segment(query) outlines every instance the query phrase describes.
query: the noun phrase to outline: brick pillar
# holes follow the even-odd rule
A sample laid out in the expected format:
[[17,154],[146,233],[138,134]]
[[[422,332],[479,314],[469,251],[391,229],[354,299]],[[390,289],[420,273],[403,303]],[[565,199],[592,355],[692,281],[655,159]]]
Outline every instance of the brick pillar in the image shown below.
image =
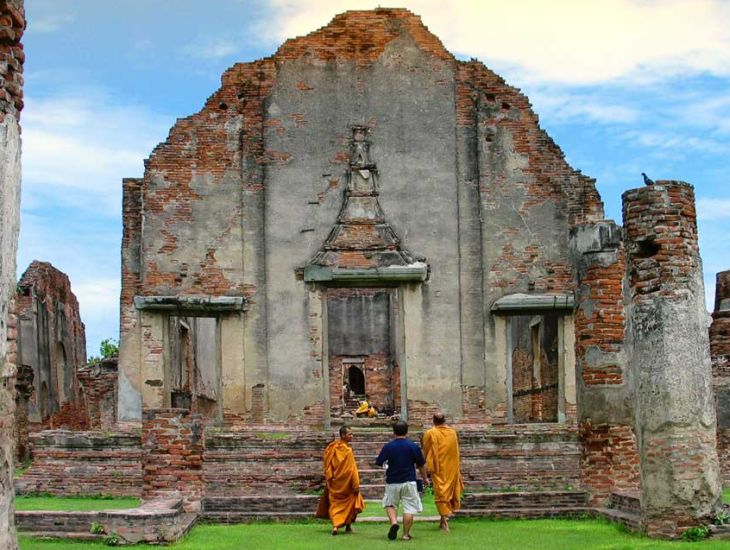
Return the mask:
[[204,448],[204,433],[201,415],[182,409],[145,409],[143,413],[142,432],[143,460],[143,500],[150,500],[160,497],[168,497],[176,492],[182,496],[185,511],[199,511],[203,490],[202,460]]
[[33,383],[34,375],[32,367],[25,365],[19,365],[17,369],[15,384],[15,399],[16,403],[15,412],[15,426],[16,458],[19,464],[30,459],[31,455],[29,444],[29,435],[28,412],[29,401],[33,393],[34,389]]
[[116,406],[118,370],[118,363],[117,358],[102,359],[99,363],[77,369],[77,376],[86,397],[86,405],[89,421],[89,428],[94,430],[111,428],[116,422]]
[[717,449],[722,478],[724,486],[730,484],[730,270],[716,274],[716,290],[714,310],[712,316],[713,320],[709,332],[714,387],[717,398]]
[[659,181],[654,185],[628,191],[623,196],[623,211],[631,303],[628,309],[630,328],[630,363],[636,375],[636,426],[640,460],[643,522],[649,536],[674,537],[712,513],[720,501],[720,482],[716,446],[716,425],[703,283],[697,236],[694,194],[692,185],[675,181]]
[[638,489],[639,461],[633,429],[634,413],[631,403],[632,394],[626,370],[625,338],[626,322],[624,293],[625,255],[620,226],[610,220],[577,225],[571,232],[571,248],[575,266],[577,284],[575,321],[576,371],[580,396],[581,482],[590,495],[591,504],[599,506],[604,504],[614,489],[627,490]]

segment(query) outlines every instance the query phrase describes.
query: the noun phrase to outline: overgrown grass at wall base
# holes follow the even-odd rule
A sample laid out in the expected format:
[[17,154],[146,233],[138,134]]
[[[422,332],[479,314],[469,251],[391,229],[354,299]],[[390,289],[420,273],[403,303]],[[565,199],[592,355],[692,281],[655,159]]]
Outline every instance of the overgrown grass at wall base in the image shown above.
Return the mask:
[[[451,532],[447,534],[439,531],[438,522],[416,523],[412,529],[413,539],[409,544],[423,550],[461,549],[466,548],[497,550],[530,549],[549,550],[581,550],[590,549],[613,550],[677,550],[683,548],[697,548],[701,550],[728,550],[730,542],[708,540],[697,543],[659,541],[628,533],[615,524],[600,520],[484,520],[458,519],[451,522]],[[332,537],[330,533],[331,526],[328,522],[304,523],[261,523],[246,525],[199,525],[183,540],[168,547],[174,550],[309,549],[313,550],[366,548],[370,550],[393,549],[396,543],[386,540],[387,525],[382,523],[355,524],[355,534]],[[31,539],[20,535],[20,550],[88,550],[107,548],[102,542],[92,544],[60,541]],[[137,545],[124,547],[149,550],[149,546]]]

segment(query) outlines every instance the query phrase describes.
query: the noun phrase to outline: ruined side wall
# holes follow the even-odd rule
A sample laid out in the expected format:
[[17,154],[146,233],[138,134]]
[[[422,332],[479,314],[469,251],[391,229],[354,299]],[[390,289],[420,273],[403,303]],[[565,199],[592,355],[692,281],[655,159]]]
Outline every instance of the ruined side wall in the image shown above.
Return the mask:
[[56,413],[65,405],[77,408],[82,407],[76,368],[86,363],[85,327],[81,320],[78,301],[72,291],[68,276],[46,262],[33,261],[19,280],[16,301],[18,324],[18,356],[20,364],[31,367],[33,371],[33,391],[28,404],[28,416],[30,423],[43,423],[47,418]]
[[23,83],[22,68],[25,57],[20,41],[25,27],[25,17],[23,0],[6,0],[0,4],[0,547],[10,550],[17,548],[14,523],[13,479],[14,429],[14,382],[15,366],[8,355],[7,336],[8,307],[14,293],[19,215],[20,185],[21,181],[19,116],[23,106],[22,87]]
[[636,426],[641,469],[642,513],[647,533],[651,536],[674,537],[713,513],[721,498],[716,443],[715,405],[711,382],[711,370],[702,274],[697,237],[696,216],[693,187],[683,182],[657,181],[655,185],[628,191],[623,196],[623,212],[627,251],[627,267],[631,296],[628,312],[630,325],[629,360],[637,375]]
[[571,230],[571,246],[574,256],[577,283],[575,324],[580,433],[582,443],[581,478],[583,485],[589,490],[592,503],[599,505],[604,503],[613,490],[638,489],[639,473],[639,462],[634,431],[634,392],[633,373],[627,364],[625,348],[626,323],[625,306],[625,252],[620,228],[613,220],[581,224]]
[[141,376],[140,369],[141,355],[140,340],[141,340],[139,315],[133,304],[134,296],[141,293],[141,247],[142,205],[141,198],[142,178],[125,178],[123,182],[122,216],[123,220],[123,232],[121,248],[120,336],[120,344],[118,370],[118,408],[117,417],[120,422],[141,421]]
[[[473,220],[471,224],[463,224],[459,231],[469,249],[462,246],[462,325],[470,327],[462,343],[465,360],[463,378],[466,391],[474,384],[484,384],[486,413],[495,422],[504,421],[506,413],[506,372],[500,367],[498,326],[490,311],[491,304],[506,294],[521,292],[571,294],[575,287],[568,241],[570,228],[578,223],[603,219],[603,206],[592,179],[583,176],[568,165],[561,150],[541,128],[527,98],[479,62],[473,61],[458,65],[456,80],[458,162],[457,166],[460,182],[460,219]],[[467,393],[473,401],[475,397],[473,390]],[[484,344],[478,353],[475,346]],[[474,337],[475,329],[482,333]]]
[[713,384],[717,400],[717,447],[722,477],[724,486],[730,484],[730,270],[716,274],[716,293],[714,309],[712,316],[713,320],[709,332],[713,379]]

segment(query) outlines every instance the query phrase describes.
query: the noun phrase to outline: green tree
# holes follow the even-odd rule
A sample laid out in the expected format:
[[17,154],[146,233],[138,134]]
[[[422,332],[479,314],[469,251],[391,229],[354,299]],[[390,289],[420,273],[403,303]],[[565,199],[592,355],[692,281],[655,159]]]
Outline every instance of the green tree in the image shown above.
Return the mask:
[[99,350],[100,356],[92,356],[88,359],[87,364],[94,364],[106,358],[117,357],[119,353],[119,345],[118,341],[112,338],[108,338],[103,340],[100,344]]

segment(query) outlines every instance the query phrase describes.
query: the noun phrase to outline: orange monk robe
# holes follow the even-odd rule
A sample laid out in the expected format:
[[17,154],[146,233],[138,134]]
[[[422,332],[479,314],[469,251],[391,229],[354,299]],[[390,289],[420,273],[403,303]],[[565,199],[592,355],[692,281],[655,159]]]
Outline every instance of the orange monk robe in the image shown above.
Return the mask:
[[359,406],[357,410],[356,409],[355,414],[361,414],[368,413],[370,407],[367,401],[362,401]]
[[357,516],[364,508],[364,502],[359,490],[360,485],[359,474],[352,449],[346,442],[339,439],[327,445],[324,455],[324,472],[329,500],[329,516],[334,527],[338,528],[355,522]]
[[425,431],[423,439],[423,449],[426,460],[426,465],[431,474],[435,500],[440,516],[448,516],[460,507],[461,496],[464,486],[459,467],[460,459],[457,434],[455,430],[445,425],[439,425]]

